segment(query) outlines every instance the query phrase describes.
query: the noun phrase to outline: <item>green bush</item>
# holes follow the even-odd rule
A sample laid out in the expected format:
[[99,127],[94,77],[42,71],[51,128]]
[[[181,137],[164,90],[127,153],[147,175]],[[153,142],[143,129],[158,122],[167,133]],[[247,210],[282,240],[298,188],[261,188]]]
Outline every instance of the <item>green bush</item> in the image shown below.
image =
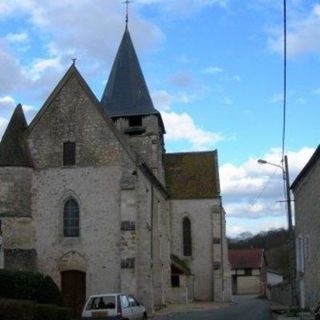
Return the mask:
[[40,286],[43,280],[43,276],[39,273],[27,272],[22,271],[18,271],[0,270],[0,298],[16,299],[29,300],[33,300],[33,296]]
[[31,301],[4,299],[0,299],[0,319],[3,320],[71,320],[71,313],[69,309],[65,308],[58,307],[53,305],[40,304],[36,304]]
[[0,270],[0,298],[13,299],[32,300],[39,303],[44,304],[51,304],[55,305],[62,306],[62,296],[58,287],[49,276],[44,277],[42,274],[33,272],[15,271],[4,270]]
[[72,318],[72,314],[71,310],[67,308],[57,307],[57,317],[58,315],[57,319],[60,320],[70,320]]
[[33,311],[34,305],[31,301],[15,300],[4,299],[0,299],[0,319],[3,320],[33,320]]
[[42,280],[39,289],[35,292],[34,296],[34,300],[41,304],[51,304],[59,306],[62,306],[63,302],[62,296],[60,291],[58,287],[52,279],[51,277],[47,276]]
[[37,304],[34,308],[34,316],[33,320],[71,320],[71,314],[69,310],[69,309],[59,307],[52,305],[41,304]]

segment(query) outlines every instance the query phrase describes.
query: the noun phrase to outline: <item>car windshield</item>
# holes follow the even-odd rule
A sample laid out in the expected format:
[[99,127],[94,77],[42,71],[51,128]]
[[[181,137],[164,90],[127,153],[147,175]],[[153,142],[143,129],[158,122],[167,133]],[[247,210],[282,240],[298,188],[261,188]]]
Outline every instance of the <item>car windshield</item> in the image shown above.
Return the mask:
[[90,310],[109,309],[115,309],[116,305],[116,303],[115,296],[101,296],[97,297],[91,297],[87,305],[86,310]]

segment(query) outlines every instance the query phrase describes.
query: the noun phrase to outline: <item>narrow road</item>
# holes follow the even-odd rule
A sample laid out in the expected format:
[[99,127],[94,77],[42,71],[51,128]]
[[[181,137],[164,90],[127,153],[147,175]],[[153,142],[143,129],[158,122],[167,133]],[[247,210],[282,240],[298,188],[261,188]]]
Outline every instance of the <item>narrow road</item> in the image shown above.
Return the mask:
[[219,309],[213,310],[199,311],[195,311],[184,313],[174,313],[167,315],[162,316],[158,316],[153,319],[158,320],[168,319],[179,320],[272,320],[272,317],[268,301],[263,299],[260,299],[255,296],[234,296],[234,303],[230,307]]

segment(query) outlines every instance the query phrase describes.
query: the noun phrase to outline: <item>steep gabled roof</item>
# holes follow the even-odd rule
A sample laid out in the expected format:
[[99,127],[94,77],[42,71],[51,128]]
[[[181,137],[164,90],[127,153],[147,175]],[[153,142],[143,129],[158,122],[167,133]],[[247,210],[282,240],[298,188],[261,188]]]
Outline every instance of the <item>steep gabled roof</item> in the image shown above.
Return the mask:
[[166,183],[167,188],[172,199],[207,199],[216,197],[220,195],[220,188],[218,168],[217,157],[217,151],[212,151],[210,152],[202,152],[176,153],[166,154],[164,160]]
[[19,166],[32,167],[32,163],[28,152],[26,143],[24,137],[24,133],[28,127],[23,111],[22,106],[19,104],[16,108],[10,120],[6,130],[2,138],[0,145],[0,166]]
[[232,269],[237,269],[252,268],[257,269],[262,267],[263,266],[264,258],[264,249],[229,249],[229,261]]
[[126,28],[112,68],[108,81],[101,100],[104,110],[109,117],[117,117],[141,115],[149,115],[153,114],[158,115],[161,117],[159,112],[154,107],[136,54],[128,28]]
[[302,178],[306,176],[310,170],[314,165],[320,158],[320,145],[318,145],[318,146],[314,153],[310,159],[298,175],[294,181],[291,186],[291,190],[292,188],[294,190],[299,183],[302,179]]

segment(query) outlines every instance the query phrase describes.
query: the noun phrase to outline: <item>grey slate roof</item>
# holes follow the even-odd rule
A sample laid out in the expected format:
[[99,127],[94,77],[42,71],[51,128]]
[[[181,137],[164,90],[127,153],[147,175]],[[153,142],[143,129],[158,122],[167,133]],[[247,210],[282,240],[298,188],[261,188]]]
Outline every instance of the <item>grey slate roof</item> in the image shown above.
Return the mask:
[[16,108],[12,116],[5,132],[2,138],[0,145],[0,166],[19,166],[32,167],[32,163],[28,152],[26,143],[23,135],[28,126],[23,112],[22,106],[19,104]]
[[134,48],[128,28],[126,28],[112,68],[108,81],[101,100],[102,105],[106,114],[111,118],[129,116],[142,115],[150,115],[154,114],[159,116],[162,127],[163,125],[160,113],[154,108],[142,71]]

